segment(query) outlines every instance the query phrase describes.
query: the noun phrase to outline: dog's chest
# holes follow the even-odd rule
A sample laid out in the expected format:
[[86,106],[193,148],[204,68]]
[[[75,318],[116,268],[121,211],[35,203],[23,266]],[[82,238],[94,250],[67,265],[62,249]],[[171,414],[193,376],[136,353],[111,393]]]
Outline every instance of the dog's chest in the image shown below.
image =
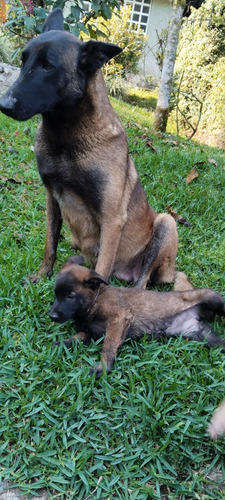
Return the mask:
[[99,166],[93,162],[90,163],[83,166],[75,154],[60,154],[56,156],[43,156],[37,153],[37,160],[39,172],[43,182],[46,187],[51,189],[57,195],[57,199],[64,198],[66,193],[72,193],[82,199],[86,206],[96,213],[100,213],[101,209],[102,193],[104,183],[104,174]]
[[106,326],[107,322],[105,317],[102,315],[97,314],[91,317],[85,317],[87,318],[81,320],[77,318],[75,321],[77,331],[82,331],[86,332],[95,340],[97,340],[105,335],[106,331]]

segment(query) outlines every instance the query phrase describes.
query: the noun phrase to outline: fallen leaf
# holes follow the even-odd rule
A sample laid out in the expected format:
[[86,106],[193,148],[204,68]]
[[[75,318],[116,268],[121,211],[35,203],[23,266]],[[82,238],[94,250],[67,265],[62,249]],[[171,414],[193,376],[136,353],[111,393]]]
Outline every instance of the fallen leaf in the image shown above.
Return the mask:
[[148,172],[143,175],[147,177],[148,177],[152,180],[153,180],[153,176],[149,173]]
[[154,146],[153,143],[152,139],[150,138],[148,138],[145,143],[145,145],[153,150],[154,152],[161,153],[162,151]]
[[30,185],[34,184],[35,185],[32,181],[28,180],[19,180],[12,178],[7,178],[3,176],[0,176],[0,180],[4,181],[5,182],[9,182],[13,184],[32,184]]
[[191,227],[191,225],[189,221],[188,221],[183,217],[175,211],[174,211],[170,205],[166,205],[166,207],[168,211],[175,220],[179,222],[178,223],[185,225],[187,227]]
[[175,146],[179,145],[179,141],[178,140],[164,139],[163,141],[164,143],[168,143],[174,146]]
[[204,165],[206,163],[203,159],[202,161],[199,161],[193,164],[193,167],[200,166],[200,165]]
[[218,165],[215,159],[211,158],[207,160],[209,161],[208,162],[215,165],[216,167]]
[[139,124],[135,122],[127,122],[126,125],[126,127],[133,128],[137,128],[141,130],[142,130],[143,127]]
[[8,149],[8,153],[9,152],[12,154],[18,154],[18,151],[13,148],[9,147]]
[[16,233],[18,234],[14,235],[14,237],[17,243],[21,243],[21,241],[25,238],[26,238],[25,234],[20,233]]
[[194,167],[189,173],[186,178],[186,184],[188,184],[193,180],[199,176],[198,172],[196,167]]

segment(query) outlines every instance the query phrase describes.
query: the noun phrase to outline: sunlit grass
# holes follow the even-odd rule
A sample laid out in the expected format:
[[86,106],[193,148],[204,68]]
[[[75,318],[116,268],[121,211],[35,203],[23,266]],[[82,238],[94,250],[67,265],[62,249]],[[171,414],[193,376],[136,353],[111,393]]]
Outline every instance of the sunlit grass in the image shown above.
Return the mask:
[[[63,226],[53,278],[22,286],[25,277],[38,269],[43,255],[46,223],[45,208],[45,192],[39,177],[32,148],[38,119],[20,124],[0,115],[1,140],[1,276],[1,362],[0,367],[1,431],[0,454],[2,477],[34,495],[41,487],[47,487],[52,498],[83,500],[89,498],[142,500],[155,499],[183,500],[198,498],[207,500],[222,498],[220,480],[211,480],[210,472],[216,467],[222,478],[224,473],[224,439],[212,443],[207,433],[207,426],[213,410],[224,395],[225,358],[219,349],[207,350],[199,343],[177,340],[126,342],[116,360],[112,373],[96,381],[88,375],[90,367],[100,359],[101,343],[92,343],[88,348],[80,344],[69,350],[52,346],[56,339],[71,335],[72,324],[58,325],[51,323],[48,313],[53,297],[54,279],[61,265],[71,253],[69,231]],[[167,135],[154,134],[152,130],[153,111],[111,99],[127,130],[131,155],[135,162],[149,201],[157,211],[165,211],[168,204],[191,223],[190,227],[179,225],[179,246],[177,267],[186,272],[196,287],[211,287],[225,295],[224,243],[225,231],[224,207],[225,189],[225,152]],[[196,164],[199,176],[189,184],[184,183],[187,175]],[[215,319],[214,329],[224,337],[225,320]]]

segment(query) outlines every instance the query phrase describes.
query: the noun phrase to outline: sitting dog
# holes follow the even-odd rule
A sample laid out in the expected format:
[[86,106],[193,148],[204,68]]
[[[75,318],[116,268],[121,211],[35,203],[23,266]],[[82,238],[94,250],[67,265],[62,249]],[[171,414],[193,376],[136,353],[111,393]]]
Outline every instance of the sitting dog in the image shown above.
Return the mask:
[[144,189],[141,185],[134,164],[129,155],[126,133],[108,98],[106,86],[101,71],[102,65],[121,52],[121,48],[116,45],[99,41],[83,42],[70,33],[63,30],[63,12],[58,8],[50,13],[43,26],[43,33],[31,40],[23,51],[20,75],[0,101],[0,110],[12,118],[20,121],[27,120],[37,114],[42,114],[42,120],[38,128],[35,149],[39,172],[46,189],[47,230],[44,257],[39,272],[31,277],[34,282],[42,275],[51,276],[63,219],[71,230],[73,247],[80,250],[87,263],[106,279],[112,274],[120,279],[136,282],[138,287],[145,288],[149,280],[156,284],[174,281],[174,266],[177,253],[177,232],[175,220],[168,214],[158,214],[149,206]]
[[[55,299],[50,312],[51,319],[59,323],[63,323],[73,318],[78,334],[69,339],[64,341],[67,346],[71,346],[72,340],[81,339],[88,344],[92,338],[97,339],[105,335],[102,352],[102,361],[97,366],[92,368],[90,373],[95,373],[97,379],[101,374],[104,366],[106,371],[110,373],[116,354],[126,338],[139,338],[146,334],[150,338],[159,338],[163,336],[178,336],[182,332],[183,337],[199,341],[204,340],[207,346],[222,346],[225,352],[225,341],[213,332],[204,319],[212,319],[215,314],[225,317],[225,300],[216,292],[209,289],[195,289],[184,291],[163,292],[143,290],[132,288],[119,288],[109,285],[105,278],[94,271],[82,266],[83,260],[81,256],[70,257],[59,273],[55,285]],[[177,284],[177,289],[182,287],[182,273],[178,273]]]

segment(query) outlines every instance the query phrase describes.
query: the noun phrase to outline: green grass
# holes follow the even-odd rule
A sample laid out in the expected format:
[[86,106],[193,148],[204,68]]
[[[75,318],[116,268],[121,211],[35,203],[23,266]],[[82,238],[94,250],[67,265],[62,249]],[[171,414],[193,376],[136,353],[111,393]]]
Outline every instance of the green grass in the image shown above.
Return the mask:
[[[72,324],[54,325],[47,315],[53,299],[54,279],[61,265],[71,253],[69,232],[64,226],[53,277],[34,285],[29,282],[23,287],[24,278],[39,268],[43,253],[46,223],[45,212],[45,193],[37,171],[32,147],[38,118],[25,123],[17,123],[1,115],[0,119],[1,155],[2,159],[1,200],[1,315],[2,334],[1,338],[0,393],[1,404],[0,425],[0,458],[2,478],[10,481],[32,496],[43,487],[47,487],[51,498],[81,500],[85,499],[136,500],[161,499],[165,500],[210,499],[224,498],[220,479],[212,480],[212,470],[224,475],[224,438],[212,443],[207,433],[207,426],[212,412],[224,395],[225,359],[219,348],[207,350],[202,344],[177,340],[126,342],[116,360],[112,373],[96,381],[88,375],[90,367],[100,359],[101,343],[93,343],[87,348],[80,343],[69,350],[52,346],[56,339],[71,336]],[[159,211],[165,211],[167,204],[189,221],[192,227],[179,225],[179,245],[177,268],[186,271],[196,287],[211,287],[225,295],[224,242],[225,155],[223,151],[209,148],[168,135],[152,134],[153,114],[148,110],[112,99],[113,104],[127,129],[131,154],[136,164],[150,203]],[[197,162],[199,177],[187,185],[184,179]],[[219,334],[224,335],[225,320],[214,319],[214,328]],[[146,145],[149,138],[156,151]]]

